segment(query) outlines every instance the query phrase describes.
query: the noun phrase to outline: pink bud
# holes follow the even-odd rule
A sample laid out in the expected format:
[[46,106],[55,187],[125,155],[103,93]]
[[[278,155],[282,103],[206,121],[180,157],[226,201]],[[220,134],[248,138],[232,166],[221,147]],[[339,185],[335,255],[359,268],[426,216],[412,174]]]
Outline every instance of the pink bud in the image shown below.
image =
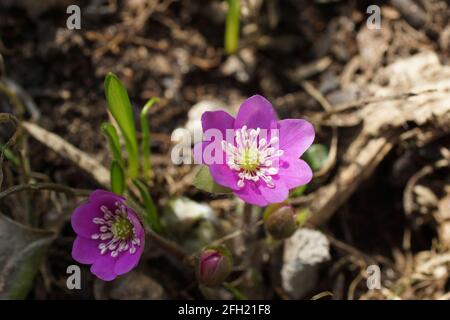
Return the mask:
[[199,259],[198,274],[199,281],[204,285],[210,287],[218,286],[224,281],[231,271],[232,265],[231,257],[229,253],[226,249],[218,248],[220,249],[207,249],[203,251]]

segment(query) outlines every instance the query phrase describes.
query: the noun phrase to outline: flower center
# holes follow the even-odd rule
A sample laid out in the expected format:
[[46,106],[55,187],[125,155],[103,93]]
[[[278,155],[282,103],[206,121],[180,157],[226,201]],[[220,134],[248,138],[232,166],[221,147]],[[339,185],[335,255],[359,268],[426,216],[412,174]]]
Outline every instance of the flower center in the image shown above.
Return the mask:
[[262,180],[269,187],[273,188],[275,185],[272,176],[278,174],[278,169],[273,164],[275,159],[283,155],[283,151],[274,147],[279,141],[278,137],[274,136],[268,141],[264,138],[260,138],[260,128],[248,130],[247,125],[236,131],[234,140],[235,144],[222,140],[222,148],[227,156],[227,165],[233,170],[238,171],[239,180],[236,185],[240,188],[244,187],[246,181],[252,181],[256,182]]
[[111,230],[114,236],[122,240],[124,240],[128,239],[132,235],[133,227],[132,223],[127,219],[119,218],[112,224]]
[[258,167],[260,165],[257,152],[258,152],[257,149],[253,149],[247,148],[249,149],[245,149],[243,155],[242,159],[241,166],[244,170],[251,171],[255,171]]
[[134,226],[128,216],[127,209],[123,203],[117,202],[115,204],[116,208],[113,212],[103,205],[100,208],[103,214],[103,218],[96,217],[91,221],[95,224],[99,226],[99,232],[92,234],[91,238],[95,240],[99,240],[102,242],[97,246],[103,256],[109,250],[112,257],[117,257],[120,252],[129,251],[130,254],[134,254],[140,245],[140,239],[137,238]]

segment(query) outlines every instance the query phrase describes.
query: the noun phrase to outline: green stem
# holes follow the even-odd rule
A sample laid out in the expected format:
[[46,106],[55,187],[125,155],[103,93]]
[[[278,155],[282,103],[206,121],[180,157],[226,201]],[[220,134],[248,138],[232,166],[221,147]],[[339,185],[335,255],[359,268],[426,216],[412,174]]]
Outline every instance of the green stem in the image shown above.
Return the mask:
[[225,288],[227,290],[233,295],[235,299],[240,300],[247,300],[248,298],[241,292],[235,287],[230,283],[226,282],[224,282],[223,285]]
[[3,172],[2,170],[4,158],[4,150],[8,148],[14,144],[17,140],[21,132],[19,121],[14,115],[6,113],[0,113],[0,123],[10,122],[15,128],[15,131],[12,137],[9,138],[0,151],[0,188],[1,188],[3,181]]
[[[184,250],[175,243],[171,241],[164,238],[151,229],[150,227],[146,225],[145,230],[148,237],[156,244],[165,251],[177,259],[184,264],[188,262],[190,257]],[[144,208],[132,199],[127,198],[127,203],[131,205],[133,209],[135,209],[137,213],[139,213],[141,217],[145,217],[145,212]]]
[[229,6],[227,15],[226,19],[225,34],[225,51],[229,54],[233,54],[237,52],[239,41],[240,7],[240,0],[228,0],[228,6]]
[[149,228],[146,228],[147,234],[150,239],[161,248],[179,260],[184,264],[188,262],[190,257],[187,253],[176,244],[175,243],[164,238]]

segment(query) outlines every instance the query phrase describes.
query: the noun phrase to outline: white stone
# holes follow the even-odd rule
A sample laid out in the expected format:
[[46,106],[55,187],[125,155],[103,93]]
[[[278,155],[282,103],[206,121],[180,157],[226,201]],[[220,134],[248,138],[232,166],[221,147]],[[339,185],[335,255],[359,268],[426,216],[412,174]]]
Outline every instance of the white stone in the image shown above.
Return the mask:
[[185,197],[181,197],[171,201],[170,206],[177,217],[180,221],[192,220],[199,219],[203,219],[213,221],[215,217],[213,209],[205,203],[199,203],[191,200]]
[[319,268],[320,264],[330,259],[330,253],[329,242],[325,235],[318,231],[304,228],[296,231],[285,243],[283,258],[283,266],[281,272],[281,276],[283,289],[295,299],[299,299],[303,297],[315,287],[317,280]]

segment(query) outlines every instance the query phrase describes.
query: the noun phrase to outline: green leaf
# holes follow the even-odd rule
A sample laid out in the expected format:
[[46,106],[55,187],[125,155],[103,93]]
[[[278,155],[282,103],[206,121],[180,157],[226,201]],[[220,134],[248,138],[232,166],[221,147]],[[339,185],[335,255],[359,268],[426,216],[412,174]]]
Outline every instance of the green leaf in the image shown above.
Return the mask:
[[208,168],[206,166],[202,166],[195,176],[193,183],[194,186],[199,189],[210,193],[215,193],[222,194],[231,193],[232,191],[228,188],[222,186],[214,182],[214,181],[210,173]]
[[111,178],[111,191],[115,193],[121,195],[124,193],[125,187],[125,177],[123,169],[119,162],[117,160],[113,160],[111,164],[110,172]]
[[106,122],[102,124],[101,129],[107,138],[109,143],[110,149],[112,153],[113,157],[113,159],[117,161],[124,167],[124,163],[122,155],[121,150],[118,133],[117,132],[115,128],[111,123]]
[[9,299],[25,299],[32,286],[35,277],[40,267],[48,247],[54,238],[54,234],[46,231],[30,228],[20,224],[0,214],[0,300]]
[[117,122],[125,140],[126,147],[128,155],[128,170],[131,178],[137,178],[139,168],[138,159],[138,149],[135,126],[131,104],[127,92],[125,88],[116,75],[108,73],[105,79],[105,93],[108,104],[108,107],[112,115]]
[[298,210],[296,214],[296,222],[299,227],[301,227],[305,225],[309,218],[311,214],[310,210],[308,208],[304,208],[299,210]]
[[142,201],[143,201],[145,210],[144,221],[149,227],[157,233],[162,233],[162,227],[157,210],[153,200],[150,195],[145,185],[140,181],[136,179],[133,182],[138,189],[141,195]]
[[148,122],[147,115],[150,109],[154,104],[159,102],[159,98],[152,98],[145,104],[141,112],[140,117],[140,123],[142,132],[142,136],[141,151],[143,159],[142,158],[143,171],[145,178],[151,179],[153,175],[152,173],[150,155],[151,157],[150,142],[150,132]]
[[240,13],[240,0],[228,0],[228,10],[226,19],[225,34],[225,50],[229,55],[236,53],[239,43],[239,35]]
[[307,185],[304,185],[297,187],[291,192],[290,196],[291,198],[295,198],[300,196],[303,195],[303,194],[306,190],[307,189]]
[[328,153],[329,153],[328,149],[325,145],[321,144],[314,144],[304,153],[303,158],[311,167],[313,171],[318,171],[325,163],[328,157]]
[[21,160],[17,157],[14,154],[11,149],[10,149],[4,146],[6,145],[0,143],[0,153],[3,153],[6,159],[10,161],[17,167],[21,166],[20,165]]

